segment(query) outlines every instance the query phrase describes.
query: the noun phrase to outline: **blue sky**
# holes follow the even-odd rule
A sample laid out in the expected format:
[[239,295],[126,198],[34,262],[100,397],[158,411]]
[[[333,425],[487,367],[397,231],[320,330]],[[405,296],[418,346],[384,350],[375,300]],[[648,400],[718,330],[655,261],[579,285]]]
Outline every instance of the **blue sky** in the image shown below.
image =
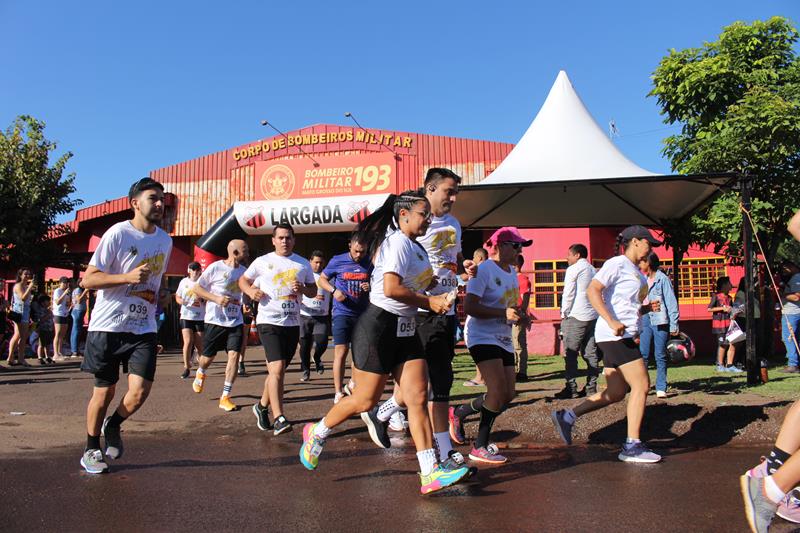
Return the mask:
[[676,129],[663,125],[655,99],[645,97],[651,88],[650,75],[670,48],[683,49],[716,39],[723,26],[738,20],[750,21],[780,14],[800,23],[800,4],[794,0],[633,2],[467,2],[163,2],[76,2],[0,0],[0,33],[4,41],[0,59],[0,127],[7,128],[17,114],[29,114],[47,122],[46,135],[75,154],[67,168],[77,175],[78,196],[88,205],[124,195],[129,184],[151,170],[272,135],[258,123],[265,117],[285,131],[317,123],[351,124],[342,115],[350,110],[365,127],[516,142],[535,116],[559,70],[565,69],[594,118],[604,127],[613,118],[621,134],[616,143],[626,155],[642,167],[657,172],[669,172],[668,162],[660,155],[661,139]]

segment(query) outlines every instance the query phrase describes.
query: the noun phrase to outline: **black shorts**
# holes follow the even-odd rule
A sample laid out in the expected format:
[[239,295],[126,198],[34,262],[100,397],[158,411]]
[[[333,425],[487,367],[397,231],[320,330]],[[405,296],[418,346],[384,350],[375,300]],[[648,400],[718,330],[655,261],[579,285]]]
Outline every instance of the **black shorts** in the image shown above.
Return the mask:
[[452,367],[452,361],[455,355],[455,336],[457,321],[456,315],[438,315],[434,313],[418,313],[416,319],[417,332],[423,345],[427,362],[432,395],[431,400],[435,402],[448,402],[454,378]]
[[68,317],[64,316],[53,315],[53,320],[54,324],[65,325],[63,324],[68,324],[69,320]]
[[205,323],[201,320],[192,320],[180,319],[180,329],[189,329],[194,332],[198,332],[202,333],[205,329]]
[[243,314],[243,321],[244,325],[251,325],[253,321],[253,316],[249,314]]
[[119,369],[120,365],[126,366],[129,373],[139,376],[148,381],[153,381],[156,369],[157,339],[156,333],[137,334],[131,333],[90,331],[87,335],[84,357],[81,367],[82,371],[94,374],[96,387],[106,388],[116,384],[119,379]]
[[265,352],[267,362],[285,361],[288,366],[293,357],[297,348],[300,332],[300,326],[281,326],[269,324],[258,324],[257,326],[260,339]]
[[44,345],[48,345],[53,342],[55,334],[54,330],[41,330],[40,328],[39,333],[40,344],[41,343]]
[[471,347],[469,349],[470,354],[476,364],[482,362],[495,359],[501,359],[504,367],[515,367],[515,356],[513,352],[509,352],[497,345],[478,344]]
[[390,374],[394,368],[406,361],[425,358],[424,348],[417,332],[409,336],[397,337],[398,321],[400,317],[371,304],[360,317],[353,332],[352,346],[353,360],[354,367],[366,372],[384,375]]
[[301,323],[300,337],[323,336],[327,337],[329,334],[329,323],[327,315],[319,316],[310,316],[300,315]]
[[219,351],[232,352],[240,352],[242,343],[243,332],[243,328],[241,324],[230,327],[221,326],[214,324],[206,323],[204,332],[203,343],[203,356],[208,357],[214,357]]
[[19,324],[22,320],[22,315],[17,312],[12,311],[8,312],[8,319],[17,324]]
[[717,340],[717,346],[720,347],[725,348],[727,349],[730,345],[730,344],[726,337],[727,336],[727,332],[723,332],[725,333],[718,333],[716,334]]
[[638,360],[642,361],[642,356],[638,346],[633,338],[624,338],[618,341],[614,341],[596,342],[598,350],[602,356],[604,367],[609,368],[617,368],[632,361]]

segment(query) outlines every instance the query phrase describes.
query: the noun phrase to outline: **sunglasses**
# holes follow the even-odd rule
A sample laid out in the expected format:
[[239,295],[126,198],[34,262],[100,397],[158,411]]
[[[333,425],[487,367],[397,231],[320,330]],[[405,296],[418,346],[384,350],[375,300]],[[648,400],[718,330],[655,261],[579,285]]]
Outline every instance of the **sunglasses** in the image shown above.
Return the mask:
[[509,241],[506,241],[499,243],[509,245],[516,250],[521,250],[523,246],[522,247],[522,243]]
[[426,212],[413,210],[411,211],[420,215],[426,220],[430,220],[432,216],[430,212]]

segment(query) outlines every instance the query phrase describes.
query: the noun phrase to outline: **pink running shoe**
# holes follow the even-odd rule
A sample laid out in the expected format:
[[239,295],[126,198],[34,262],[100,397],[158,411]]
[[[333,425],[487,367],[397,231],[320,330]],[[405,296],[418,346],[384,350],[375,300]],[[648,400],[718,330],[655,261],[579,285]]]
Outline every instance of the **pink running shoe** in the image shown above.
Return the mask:
[[473,448],[469,454],[469,458],[474,461],[492,464],[501,464],[507,461],[506,457],[498,453],[498,447],[494,444],[489,444],[488,446],[479,448]]

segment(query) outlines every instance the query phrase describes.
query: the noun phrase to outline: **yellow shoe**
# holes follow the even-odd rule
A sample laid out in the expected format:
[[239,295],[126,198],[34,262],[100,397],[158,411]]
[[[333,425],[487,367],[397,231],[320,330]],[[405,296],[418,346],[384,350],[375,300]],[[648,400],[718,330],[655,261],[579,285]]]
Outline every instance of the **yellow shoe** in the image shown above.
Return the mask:
[[219,406],[220,408],[228,412],[233,411],[237,409],[237,405],[232,402],[227,396],[220,397]]
[[202,393],[205,378],[205,374],[201,374],[197,373],[192,384],[193,391],[196,393]]

